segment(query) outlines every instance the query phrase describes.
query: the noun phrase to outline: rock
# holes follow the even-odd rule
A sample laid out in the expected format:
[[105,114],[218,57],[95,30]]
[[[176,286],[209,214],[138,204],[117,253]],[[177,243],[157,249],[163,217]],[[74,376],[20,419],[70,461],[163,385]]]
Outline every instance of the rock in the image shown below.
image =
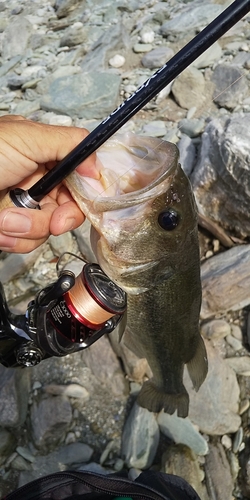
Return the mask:
[[195,146],[189,136],[185,134],[182,134],[181,138],[178,143],[179,155],[180,153],[179,160],[181,165],[183,169],[187,176],[191,176],[190,175],[193,170],[195,163],[196,157],[196,153]]
[[218,64],[215,69],[213,73],[211,79],[215,86],[213,98],[215,103],[222,107],[225,107],[229,109],[233,109],[246,95],[248,92],[248,85],[246,80],[240,69],[236,66],[223,64]]
[[239,389],[235,373],[219,355],[217,349],[211,346],[210,342],[205,340],[205,342],[208,358],[208,373],[207,377],[197,393],[194,390],[186,371],[184,375],[184,384],[189,394],[190,398],[189,417],[192,423],[198,426],[201,432],[211,435],[221,435],[236,432],[240,426],[241,420],[238,415]]
[[206,127],[202,137],[202,144],[197,163],[191,178],[196,198],[204,214],[210,217],[227,229],[240,237],[247,237],[250,233],[249,203],[250,189],[249,161],[250,149],[249,135],[250,119],[250,113],[242,115],[236,114],[232,116],[226,115],[225,117],[213,119]]
[[43,251],[44,247],[43,244],[31,252],[27,254],[9,254],[5,259],[0,262],[0,281],[4,284],[14,279],[28,271],[34,264]]
[[242,349],[242,342],[235,338],[230,334],[226,337],[226,339],[227,343],[231,346],[234,351],[238,351]]
[[24,472],[21,473],[19,479],[19,487],[33,480],[47,475],[52,473],[69,469],[72,465],[76,466],[89,461],[93,453],[93,449],[89,446],[83,443],[78,442],[76,443],[72,443],[61,447],[57,450],[49,454],[42,456],[37,456],[34,461],[32,465],[32,469],[28,473]]
[[118,336],[116,331],[114,331],[109,334],[109,338],[113,349],[119,358],[121,358],[125,371],[129,378],[137,382],[142,382],[145,375],[150,378],[152,375],[152,373],[146,359],[137,357],[131,350],[127,348],[123,341],[119,342]]
[[127,467],[133,467],[143,469],[145,469],[151,466],[154,459],[159,442],[159,429],[154,414],[145,409],[140,407],[135,403],[125,424],[122,437],[122,456],[126,463]]
[[10,456],[13,451],[14,451],[15,447],[16,440],[13,434],[11,433],[6,429],[1,428],[0,431],[0,465]]
[[2,44],[2,56],[5,61],[14,57],[18,55],[22,55],[25,53],[28,43],[30,37],[33,29],[32,24],[28,21],[26,17],[22,16],[18,16],[18,18],[13,20],[8,25],[4,32]]
[[148,52],[142,59],[141,62],[143,66],[150,69],[154,69],[159,68],[165,64],[169,59],[173,57],[174,53],[173,49],[167,46],[161,46]]
[[180,74],[175,80],[172,86],[172,92],[176,101],[181,107],[185,109],[189,109],[195,106],[198,106],[205,102],[205,81],[203,76],[201,72],[197,69],[193,67],[189,67]]
[[198,69],[206,68],[207,67],[212,65],[220,59],[222,55],[222,49],[219,42],[216,42],[196,59],[192,64],[192,65]]
[[62,395],[73,398],[79,399],[83,402],[88,401],[89,399],[89,392],[83,387],[78,384],[59,385],[53,384],[49,384],[44,387],[44,391],[48,394],[55,395]]
[[106,62],[110,57],[110,53],[114,51],[118,52],[122,49],[126,48],[130,42],[129,38],[127,35],[125,28],[119,21],[116,25],[112,24],[112,29],[108,29],[106,32],[102,30],[102,34],[93,44],[91,48],[82,60],[81,65],[82,71],[85,73],[89,73],[93,72],[96,76],[96,72],[100,73],[101,78],[101,72],[105,72],[106,66]]
[[232,497],[234,487],[232,477],[231,478],[230,466],[227,459],[226,454],[221,443],[217,443],[217,445],[209,444],[209,453],[206,457],[205,462],[206,480],[207,488],[210,498],[217,498],[221,500],[227,500]]
[[91,370],[94,375],[106,388],[111,389],[112,393],[117,397],[123,397],[128,394],[128,384],[120,367],[120,364],[109,342],[108,338],[103,336],[95,343],[83,352],[82,355],[84,362]]
[[249,254],[250,245],[243,245],[241,246],[236,246],[207,260],[201,265],[202,297],[201,318],[204,319],[211,317],[219,313],[220,314],[230,310],[239,310],[250,303],[250,277],[247,272],[249,266],[250,252]]
[[68,429],[72,418],[72,410],[69,402],[64,396],[57,396],[53,397],[45,398],[38,402],[34,402],[31,408],[31,424],[33,439],[37,448],[44,448],[45,446],[52,447],[56,445]]
[[170,20],[163,23],[160,30],[163,35],[167,36],[172,34],[187,33],[197,28],[204,27],[217,17],[223,10],[223,6],[208,3],[199,5],[193,5],[191,2],[191,5],[188,5],[185,10],[178,14]]
[[195,428],[188,417],[184,419],[179,417],[176,415],[168,415],[167,413],[161,412],[158,417],[158,422],[161,432],[165,435],[171,439],[177,444],[183,444],[187,446],[193,450],[197,455],[206,455],[208,452],[208,446],[207,442]]
[[220,339],[225,337],[229,335],[231,331],[231,327],[229,323],[227,321],[223,320],[217,320],[215,319],[202,324],[201,328],[201,332],[202,336],[203,336],[209,340]]
[[78,5],[79,1],[80,0],[56,0],[55,4],[55,8],[56,12],[58,18],[62,18],[67,16],[70,12],[74,10],[74,8]]
[[246,356],[241,356],[239,357],[233,357],[227,358],[225,359],[225,363],[236,372],[237,375],[246,376],[250,376],[250,357]]
[[193,487],[195,491],[199,494],[202,500],[209,500],[205,487],[202,485],[203,475],[198,462],[197,458],[192,450],[186,446],[182,445],[170,445],[162,457],[162,471],[168,474],[172,474],[181,477],[187,481],[189,485]]
[[72,235],[70,231],[67,231],[66,233],[56,236],[51,235],[49,238],[49,244],[54,254],[59,257],[66,251],[68,252],[72,252],[73,248],[73,240]]
[[116,54],[116,55],[109,59],[109,64],[111,67],[118,68],[122,67],[125,63],[125,57],[119,54]]
[[137,43],[133,46],[133,51],[136,53],[146,53],[151,51],[153,47],[152,46],[151,44]]
[[81,26],[76,26],[76,23],[72,25],[74,26],[70,26],[68,30],[67,29],[60,40],[60,47],[66,47],[64,46],[72,47],[79,44],[84,44],[88,39],[88,28],[86,29],[80,22]]
[[29,377],[30,373],[29,369],[22,370],[21,368],[6,368],[0,365],[0,426],[9,428],[22,426],[26,418],[27,413],[30,384],[30,379]]
[[197,137],[198,136],[203,132],[205,125],[205,124],[204,120],[196,119],[191,119],[183,118],[179,123],[180,128],[181,132],[182,132],[191,138]]
[[56,79],[50,86],[48,94],[42,97],[40,104],[41,108],[47,111],[53,111],[60,114],[73,115],[86,119],[93,118],[103,118],[116,108],[119,91],[120,79],[118,75],[107,73],[100,73],[96,79],[96,72],[70,76]]
[[153,120],[148,123],[144,124],[142,130],[142,134],[153,137],[164,137],[166,133],[166,127],[164,122],[160,120]]

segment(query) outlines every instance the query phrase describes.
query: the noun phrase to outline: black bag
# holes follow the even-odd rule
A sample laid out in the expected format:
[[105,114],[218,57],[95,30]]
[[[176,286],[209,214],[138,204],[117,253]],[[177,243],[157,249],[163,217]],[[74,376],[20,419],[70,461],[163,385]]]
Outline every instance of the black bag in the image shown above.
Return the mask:
[[124,500],[200,500],[200,498],[191,486],[183,479],[177,476],[158,472],[148,471],[142,472],[135,481],[131,481],[125,476],[115,474],[107,475],[102,475],[85,471],[79,472],[71,471],[55,473],[33,481],[19,488],[2,499],[3,500],[118,500],[118,498]]

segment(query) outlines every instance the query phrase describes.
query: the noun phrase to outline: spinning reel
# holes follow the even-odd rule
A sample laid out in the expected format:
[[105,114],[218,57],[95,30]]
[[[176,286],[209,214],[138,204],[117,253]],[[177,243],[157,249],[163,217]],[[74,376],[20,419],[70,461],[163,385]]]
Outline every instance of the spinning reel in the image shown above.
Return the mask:
[[0,282],[0,363],[7,367],[15,367],[19,366],[28,367],[36,365],[44,359],[54,356],[63,356],[89,347],[103,335],[113,331],[121,320],[126,309],[126,293],[113,282],[109,278],[102,270],[98,264],[89,264],[84,265],[82,271],[77,277],[70,270],[63,270],[55,282],[41,290],[34,299],[28,305],[25,315],[15,315],[9,310],[2,284]]

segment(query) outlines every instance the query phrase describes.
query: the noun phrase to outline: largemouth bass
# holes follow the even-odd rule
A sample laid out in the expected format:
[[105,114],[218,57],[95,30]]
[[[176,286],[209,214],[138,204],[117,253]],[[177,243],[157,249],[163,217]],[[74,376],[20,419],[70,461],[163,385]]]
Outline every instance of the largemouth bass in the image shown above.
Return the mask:
[[185,363],[195,389],[199,389],[207,374],[207,360],[205,347],[198,328],[201,297],[199,251],[196,207],[189,181],[178,163],[178,150],[175,145],[155,138],[141,137],[128,133],[123,135],[116,134],[97,151],[97,165],[100,175],[100,181],[80,176],[76,171],[67,178],[67,185],[72,195],[94,228],[92,238],[92,245],[99,264],[106,274],[126,292],[128,297],[127,320],[125,335],[125,344],[140,357],[146,358],[154,376],[144,383],[138,397],[138,404],[154,412],[164,411],[171,414],[177,411],[178,416],[187,417],[190,398],[183,384],[183,372]]

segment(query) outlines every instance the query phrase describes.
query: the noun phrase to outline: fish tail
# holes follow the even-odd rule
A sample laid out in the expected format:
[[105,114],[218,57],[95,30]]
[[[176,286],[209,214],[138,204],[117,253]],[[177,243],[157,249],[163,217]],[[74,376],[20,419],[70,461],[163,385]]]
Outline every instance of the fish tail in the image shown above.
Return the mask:
[[157,387],[151,379],[143,384],[142,388],[137,398],[137,401],[139,405],[153,412],[159,413],[163,408],[166,413],[173,414],[177,409],[177,415],[184,418],[188,415],[189,403],[189,397],[187,392],[184,386],[182,384],[182,392],[176,393],[166,393],[163,388]]
[[206,350],[204,342],[201,336],[199,334],[198,342],[195,354],[191,360],[187,364],[187,369],[195,390],[197,392],[204,381],[206,377],[208,370],[208,363]]

